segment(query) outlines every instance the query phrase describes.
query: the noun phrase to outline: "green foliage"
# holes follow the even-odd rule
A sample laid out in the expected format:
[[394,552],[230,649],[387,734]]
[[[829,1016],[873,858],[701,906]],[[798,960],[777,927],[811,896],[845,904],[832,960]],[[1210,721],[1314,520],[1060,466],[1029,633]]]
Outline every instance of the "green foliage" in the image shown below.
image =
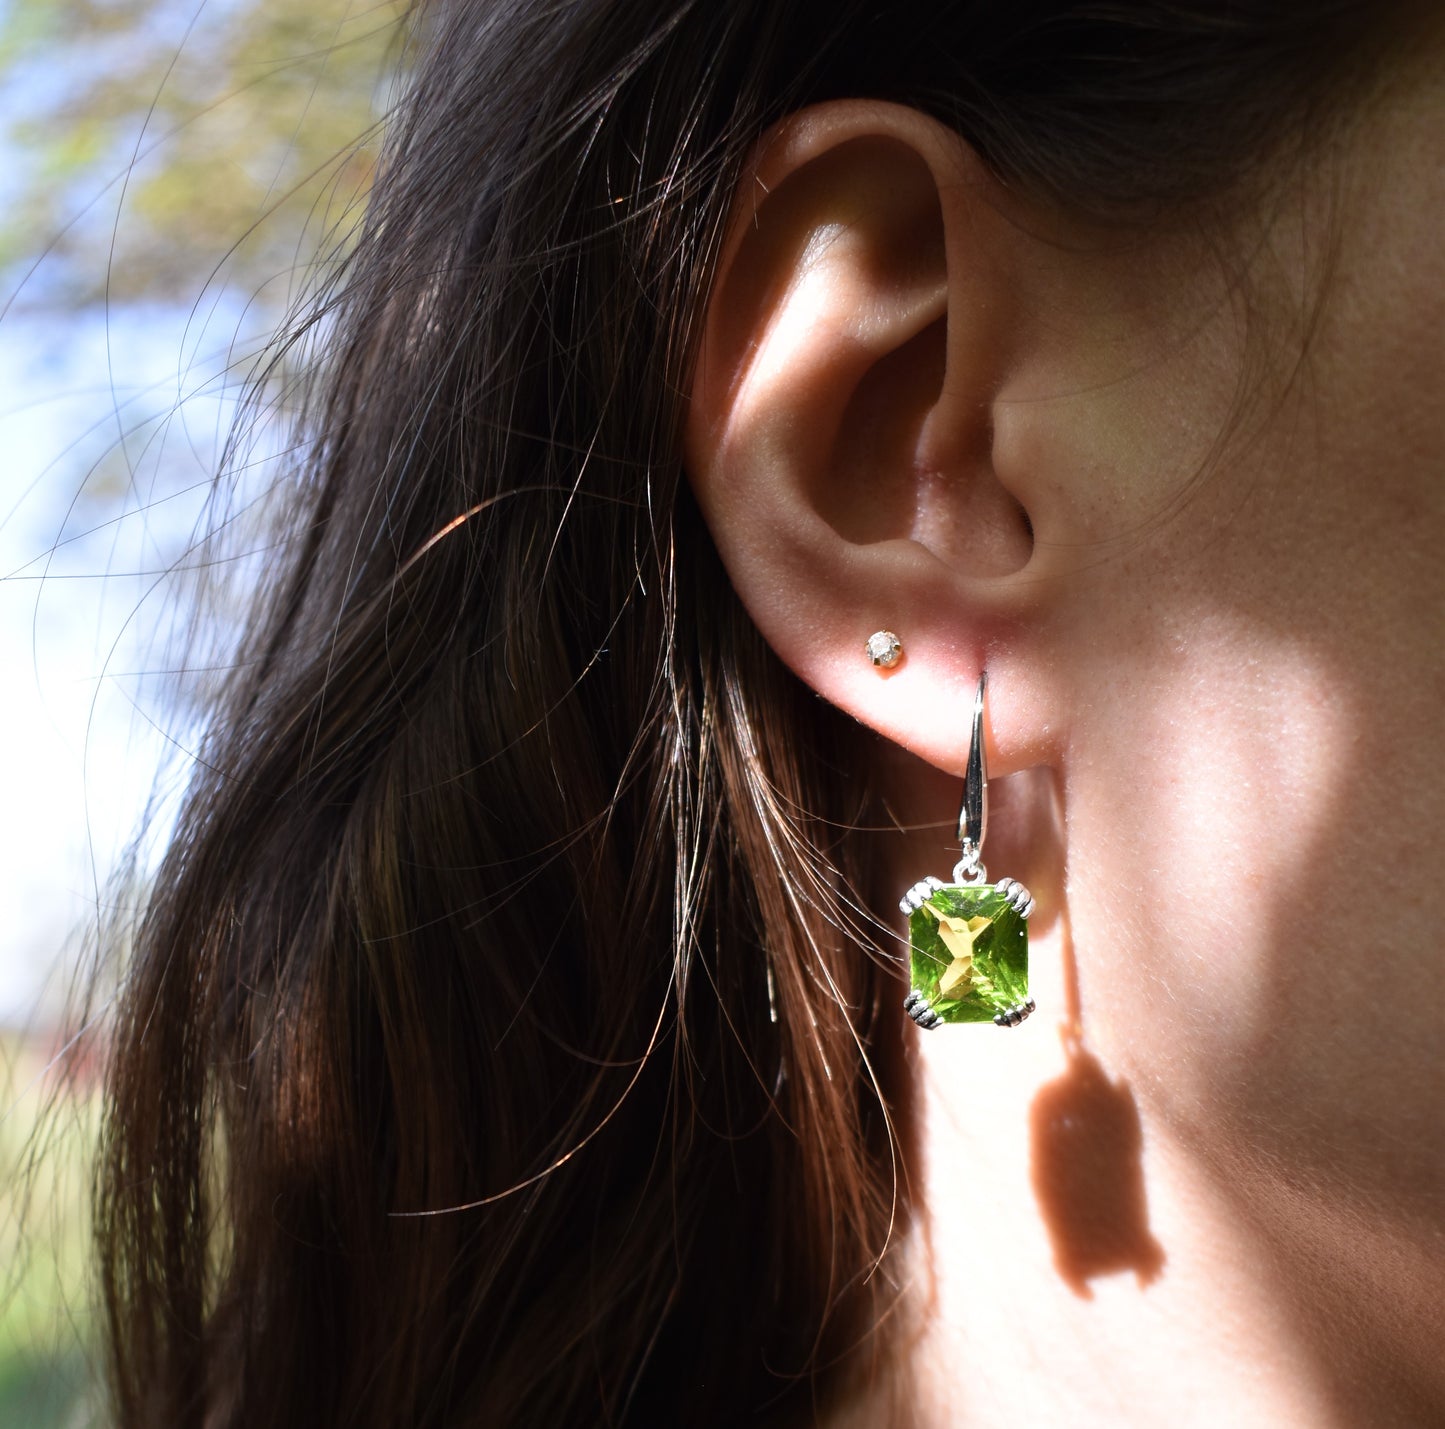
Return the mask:
[[40,1429],[89,1423],[98,1397],[92,1359],[93,1311],[88,1308],[89,1221],[86,1191],[98,1124],[98,1102],[84,1068],[75,1082],[61,1086],[58,1069],[50,1064],[52,1050],[13,1033],[0,1037],[0,1289],[0,1424]]
[[21,0],[6,0],[0,12],[0,118],[17,159],[6,181],[13,191],[0,216],[0,264],[7,298],[41,255],[47,255],[19,293],[23,305],[74,308],[99,302],[192,302],[219,282],[274,309],[317,250],[343,234],[370,185],[388,77],[400,58],[404,0]]

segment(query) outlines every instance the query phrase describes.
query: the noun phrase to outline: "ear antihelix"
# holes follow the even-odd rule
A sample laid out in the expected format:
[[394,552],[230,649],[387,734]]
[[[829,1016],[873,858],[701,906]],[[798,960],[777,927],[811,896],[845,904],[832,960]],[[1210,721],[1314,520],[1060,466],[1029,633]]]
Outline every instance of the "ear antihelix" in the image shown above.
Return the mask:
[[900,901],[900,910],[910,918],[910,988],[903,1009],[925,1031],[946,1023],[990,1021],[1005,1028],[1020,1025],[1036,1008],[1028,989],[1028,919],[1035,905],[1025,886],[1010,878],[989,884],[981,856],[987,817],[987,781],[983,730],[987,672],[981,674],[974,701],[972,731],[959,824],[960,858],[949,883],[929,875],[913,885]]

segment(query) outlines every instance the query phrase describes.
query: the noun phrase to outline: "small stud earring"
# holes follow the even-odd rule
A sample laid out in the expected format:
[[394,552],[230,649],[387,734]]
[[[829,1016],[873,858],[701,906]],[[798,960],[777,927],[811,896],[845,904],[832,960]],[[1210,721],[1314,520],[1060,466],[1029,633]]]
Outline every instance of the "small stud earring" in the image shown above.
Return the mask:
[[1036,1009],[1028,987],[1028,919],[1035,905],[1026,888],[1009,877],[989,884],[981,857],[986,822],[987,792],[983,721],[986,675],[981,675],[974,704],[971,738],[959,824],[961,856],[950,884],[930,875],[909,888],[899,907],[909,917],[911,986],[903,1008],[919,1027],[928,1030],[946,1022],[993,1022],[1001,1027],[1015,1027]]
[[892,668],[898,664],[903,654],[903,646],[897,635],[887,630],[880,630],[871,635],[865,644],[865,651],[874,667]]

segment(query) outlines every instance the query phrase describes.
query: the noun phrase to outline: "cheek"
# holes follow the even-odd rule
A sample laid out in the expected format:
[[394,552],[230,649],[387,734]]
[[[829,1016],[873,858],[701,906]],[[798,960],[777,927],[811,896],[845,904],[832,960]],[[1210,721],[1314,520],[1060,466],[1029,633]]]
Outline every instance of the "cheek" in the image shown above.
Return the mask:
[[1122,983],[1139,1015],[1135,1050],[1151,1046],[1150,1028],[1168,1026],[1164,1044],[1208,1053],[1215,1092],[1220,1063],[1233,1063],[1277,1017],[1306,971],[1291,912],[1320,894],[1321,861],[1339,814],[1331,773],[1348,738],[1348,719],[1337,703],[1320,698],[1324,675],[1293,651],[1253,652],[1246,661],[1228,658],[1235,641],[1215,622],[1207,637],[1139,651],[1110,701],[1100,700],[1075,727],[1076,747],[1091,754],[1068,781],[1070,880],[1081,892],[1069,904],[1080,949],[1112,946],[1107,963],[1090,969],[1093,998],[1114,1001],[1106,981]]
[[[1402,777],[1391,729],[1366,702],[1365,682],[1315,645],[1245,617],[1215,613],[1187,621],[1188,640],[1151,626],[1120,641],[1119,678],[1109,692],[1081,705],[1067,780],[1069,908],[1079,965],[1086,1031],[1140,1090],[1164,1125],[1220,1162],[1308,1164],[1313,1184],[1348,1185],[1361,1194],[1423,1199],[1440,1193],[1445,1167],[1429,1127],[1445,1094],[1435,1048],[1445,1000],[1439,962],[1439,889],[1431,841],[1418,835],[1438,797],[1439,774],[1422,768]],[[1404,782],[1423,802],[1403,811]]]

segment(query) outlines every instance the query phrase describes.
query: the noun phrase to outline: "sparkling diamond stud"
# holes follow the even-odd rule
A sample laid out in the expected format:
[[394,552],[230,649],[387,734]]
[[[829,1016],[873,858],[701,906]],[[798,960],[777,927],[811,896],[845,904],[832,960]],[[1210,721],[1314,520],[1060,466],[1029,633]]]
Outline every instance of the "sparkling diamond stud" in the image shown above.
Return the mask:
[[897,635],[890,631],[882,630],[871,635],[866,643],[865,650],[874,667],[891,668],[897,665],[903,653],[902,644]]

